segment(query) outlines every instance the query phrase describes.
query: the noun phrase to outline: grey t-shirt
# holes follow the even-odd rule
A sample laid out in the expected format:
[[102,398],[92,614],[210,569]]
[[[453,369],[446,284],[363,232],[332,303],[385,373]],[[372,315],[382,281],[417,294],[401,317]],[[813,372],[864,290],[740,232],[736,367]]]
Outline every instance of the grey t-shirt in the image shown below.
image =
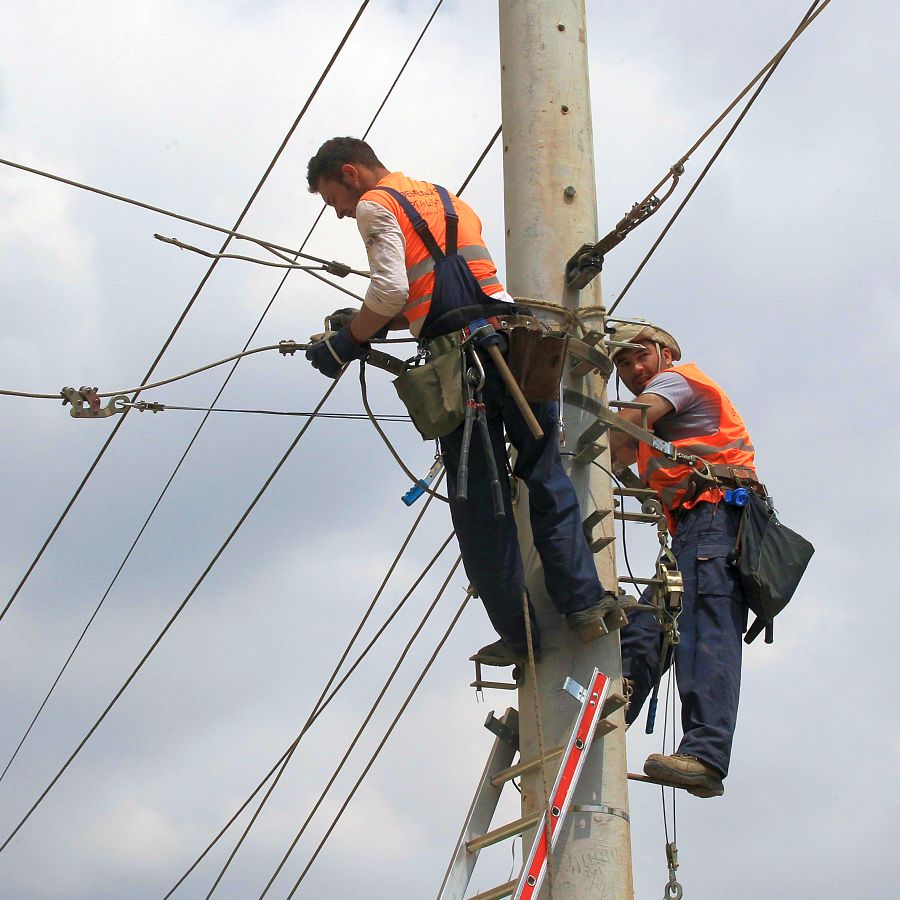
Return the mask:
[[653,425],[653,432],[664,440],[671,441],[714,434],[719,430],[721,409],[718,396],[693,384],[673,368],[659,373],[648,383],[643,392],[655,394],[664,398],[672,404],[674,410],[659,418]]

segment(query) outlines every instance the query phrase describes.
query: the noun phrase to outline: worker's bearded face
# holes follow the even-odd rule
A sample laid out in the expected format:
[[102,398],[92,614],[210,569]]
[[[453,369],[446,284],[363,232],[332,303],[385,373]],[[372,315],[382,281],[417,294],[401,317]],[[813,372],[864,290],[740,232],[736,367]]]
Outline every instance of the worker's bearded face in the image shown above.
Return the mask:
[[616,354],[615,363],[618,376],[632,394],[637,396],[642,393],[651,379],[660,371],[672,366],[672,354],[668,347],[660,347],[662,360],[657,349],[658,345],[648,340],[637,341],[643,349],[622,349]]
[[317,187],[318,192],[326,204],[332,207],[339,219],[346,217],[356,218],[356,207],[365,190],[357,177],[341,172],[341,179],[324,177],[319,180]]

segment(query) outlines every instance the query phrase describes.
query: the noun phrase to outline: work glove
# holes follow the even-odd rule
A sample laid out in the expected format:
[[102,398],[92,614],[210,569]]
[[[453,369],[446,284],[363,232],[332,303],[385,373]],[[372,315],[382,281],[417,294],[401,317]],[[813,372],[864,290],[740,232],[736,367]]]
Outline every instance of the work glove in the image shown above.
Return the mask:
[[325,327],[327,331],[340,331],[345,325],[349,325],[352,320],[357,314],[359,310],[355,308],[342,308],[335,311],[325,318]]
[[[349,325],[353,318],[358,314],[359,310],[355,308],[342,308],[335,311],[325,318],[325,326],[327,331],[340,331],[345,325]],[[387,324],[371,337],[381,341],[386,338],[388,333],[388,326]]]
[[326,376],[333,379],[337,378],[346,364],[353,360],[362,359],[367,356],[371,348],[368,342],[362,345],[356,343],[350,334],[349,323],[335,333],[327,334],[321,339],[310,345],[306,351],[306,357],[316,369]]

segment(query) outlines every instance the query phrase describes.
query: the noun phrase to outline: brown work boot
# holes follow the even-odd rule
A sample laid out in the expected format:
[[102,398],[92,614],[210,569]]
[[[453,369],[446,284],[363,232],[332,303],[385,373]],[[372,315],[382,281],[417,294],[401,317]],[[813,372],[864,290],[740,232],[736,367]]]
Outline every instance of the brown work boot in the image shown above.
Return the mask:
[[617,597],[610,593],[604,593],[600,600],[585,609],[570,613],[566,617],[568,627],[577,634],[584,643],[590,642],[608,633],[608,628],[605,620],[607,616],[617,608]]
[[679,754],[664,755],[654,753],[649,756],[644,765],[644,771],[646,775],[665,784],[685,788],[693,795],[704,798],[720,796],[725,792],[721,775],[717,769],[688,754]]
[[[514,647],[504,640],[500,639],[482,648],[469,659],[484,665],[501,667],[528,663],[528,655],[527,648],[521,648]],[[540,661],[541,655],[540,647],[536,647],[534,653],[536,662]]]

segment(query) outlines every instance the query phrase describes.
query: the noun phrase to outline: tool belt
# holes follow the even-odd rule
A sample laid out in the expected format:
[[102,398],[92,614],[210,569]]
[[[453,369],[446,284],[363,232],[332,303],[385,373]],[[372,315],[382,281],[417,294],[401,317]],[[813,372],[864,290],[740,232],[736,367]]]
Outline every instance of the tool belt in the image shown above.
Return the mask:
[[732,466],[709,463],[700,459],[703,468],[695,468],[691,476],[691,490],[681,501],[690,500],[698,494],[712,487],[727,488],[747,487],[765,499],[768,495],[765,485],[760,482],[754,470],[748,467],[740,466]]
[[[394,386],[423,438],[429,440],[442,437],[459,427],[465,417],[464,359],[472,313],[480,311],[466,306],[440,318],[447,324],[458,325],[451,332],[421,339],[419,355],[408,364],[407,370],[394,381]],[[499,302],[485,306],[484,310],[494,313],[486,319],[504,339],[506,362],[529,403],[553,401],[558,399],[569,335],[547,331],[540,321],[525,308],[503,303],[504,310],[497,315]]]

